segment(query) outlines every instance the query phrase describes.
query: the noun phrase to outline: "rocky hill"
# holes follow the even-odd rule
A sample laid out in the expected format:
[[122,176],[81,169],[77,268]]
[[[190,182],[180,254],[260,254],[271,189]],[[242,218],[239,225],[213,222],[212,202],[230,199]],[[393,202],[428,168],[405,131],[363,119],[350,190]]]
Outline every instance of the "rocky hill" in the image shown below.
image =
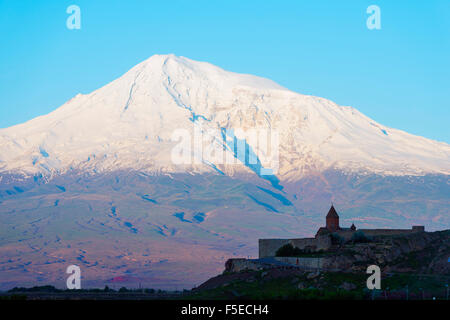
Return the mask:
[[374,264],[379,266],[384,272],[409,272],[421,274],[450,274],[450,263],[447,262],[450,255],[450,229],[445,231],[418,233],[414,233],[407,235],[388,237],[379,237],[374,241],[366,243],[348,243],[336,248],[332,255],[326,257],[325,262],[325,267],[331,269],[336,269],[344,271],[364,272],[368,265]]
[[416,299],[438,297],[445,297],[445,286],[450,280],[450,229],[445,231],[420,233],[391,237],[380,237],[368,243],[347,243],[336,247],[329,252],[318,253],[314,257],[325,259],[324,269],[318,270],[307,270],[297,266],[280,263],[273,259],[250,260],[246,259],[230,259],[226,262],[223,274],[210,279],[194,290],[196,296],[203,298],[212,298],[224,296],[230,298],[311,298],[315,299],[354,298],[359,299],[372,297],[366,286],[367,276],[366,272],[367,266],[374,264],[380,266],[382,273],[382,291],[377,291],[378,298],[383,298],[385,294],[391,298],[398,299],[405,298],[407,285],[411,297]]
[[[290,257],[279,257],[249,260],[245,259],[229,259],[225,265],[225,272],[238,272],[246,269],[259,270],[281,267],[286,268],[297,268],[310,270],[314,269],[338,272],[347,272],[364,273],[368,265],[377,265],[385,272],[392,272],[424,274],[450,274],[450,264],[448,260],[450,256],[450,230],[443,231],[414,233],[392,236],[379,236],[372,238],[368,237],[359,241],[346,241],[345,243],[335,244],[327,251],[299,253]],[[301,259],[299,264],[298,258]]]

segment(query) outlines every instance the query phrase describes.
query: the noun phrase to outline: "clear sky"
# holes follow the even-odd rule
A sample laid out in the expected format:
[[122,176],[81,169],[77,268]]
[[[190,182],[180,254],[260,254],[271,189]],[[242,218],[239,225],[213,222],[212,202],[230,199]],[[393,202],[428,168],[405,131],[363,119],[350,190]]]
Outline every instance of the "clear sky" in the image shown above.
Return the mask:
[[[201,0],[177,1],[52,0],[0,0],[0,128],[11,126],[50,112],[78,93],[88,93],[110,82],[138,63],[153,55],[170,53],[212,63],[230,71],[253,74],[269,78],[294,91],[328,98],[342,105],[350,105],[382,124],[441,141],[450,142],[450,0],[410,1],[406,0],[288,1]],[[81,30],[70,30],[66,27],[67,7],[74,4],[81,8]],[[381,30],[369,30],[366,25],[368,5],[377,4],[381,10]]]

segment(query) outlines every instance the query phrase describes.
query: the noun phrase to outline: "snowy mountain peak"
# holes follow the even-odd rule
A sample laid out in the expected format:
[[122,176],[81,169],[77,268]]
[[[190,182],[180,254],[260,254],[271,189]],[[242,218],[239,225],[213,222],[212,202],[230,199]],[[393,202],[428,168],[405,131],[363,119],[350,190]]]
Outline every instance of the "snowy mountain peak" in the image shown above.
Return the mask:
[[[245,166],[232,167],[211,161],[180,167],[174,164],[171,158],[171,152],[176,144],[172,139],[175,130],[182,128],[191,132],[195,126],[201,126],[204,131],[210,131],[209,142],[220,141],[220,130],[247,130],[252,128],[276,130],[279,135],[279,168],[277,176],[281,179],[294,180],[302,176],[332,168],[347,171],[369,172],[393,175],[436,173],[450,174],[450,145],[415,136],[379,124],[350,107],[342,107],[326,99],[298,94],[288,90],[268,79],[229,72],[206,62],[199,62],[170,54],[166,55],[155,55],[134,67],[118,79],[89,94],[76,96],[50,114],[36,118],[23,124],[0,130],[0,172],[10,172],[54,174],[72,170],[94,172],[111,171],[125,169],[141,170],[156,173],[186,170],[190,172],[217,171],[230,175],[240,171],[252,172]],[[260,147],[247,140],[249,146],[258,152]]]
[[288,90],[273,82],[267,79],[251,75],[240,74],[226,71],[218,67],[207,62],[199,62],[183,57],[178,57],[171,53],[166,55],[154,55],[132,69],[139,73],[144,72],[151,74],[155,74],[155,72],[161,72],[163,76],[174,78],[180,80],[192,77],[197,80],[201,78],[210,82],[224,82],[221,84],[228,86],[246,86],[258,89]]

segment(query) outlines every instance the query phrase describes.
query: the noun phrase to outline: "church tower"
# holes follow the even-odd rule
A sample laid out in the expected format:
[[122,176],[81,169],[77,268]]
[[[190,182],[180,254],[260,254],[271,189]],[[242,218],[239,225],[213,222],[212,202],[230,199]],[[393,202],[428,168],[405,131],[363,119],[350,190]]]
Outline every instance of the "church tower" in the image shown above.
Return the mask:
[[339,217],[333,205],[332,205],[326,217],[326,228],[328,231],[333,232],[340,230],[339,221]]

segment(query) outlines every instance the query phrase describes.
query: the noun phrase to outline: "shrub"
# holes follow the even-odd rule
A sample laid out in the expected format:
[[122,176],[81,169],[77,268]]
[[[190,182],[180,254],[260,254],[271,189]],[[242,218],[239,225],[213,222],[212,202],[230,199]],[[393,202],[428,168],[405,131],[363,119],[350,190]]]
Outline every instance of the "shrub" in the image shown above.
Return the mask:
[[110,288],[106,285],[103,291],[106,292],[114,292],[114,290]]
[[364,243],[371,242],[372,240],[372,239],[364,234],[364,232],[360,231],[356,231],[352,236],[351,241],[355,243]]
[[35,286],[31,288],[27,288],[19,287],[21,288],[16,287],[8,291],[8,292],[12,293],[17,292],[58,292],[62,291],[58,289],[53,286],[47,285],[45,286]]
[[289,243],[279,248],[276,252],[275,256],[280,257],[289,257],[301,255],[304,252],[298,248],[291,246],[293,245]]
[[342,238],[339,234],[335,233],[331,233],[333,234],[330,234],[331,241],[333,245],[340,245],[344,244],[345,241],[343,237]]

